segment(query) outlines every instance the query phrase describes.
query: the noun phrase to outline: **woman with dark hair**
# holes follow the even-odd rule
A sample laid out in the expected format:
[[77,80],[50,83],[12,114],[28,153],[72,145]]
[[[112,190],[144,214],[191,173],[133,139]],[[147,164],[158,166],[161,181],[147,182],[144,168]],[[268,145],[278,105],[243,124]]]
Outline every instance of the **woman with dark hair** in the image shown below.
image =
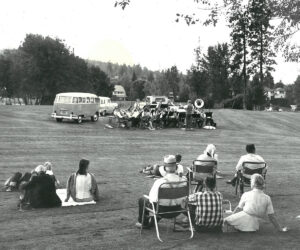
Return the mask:
[[99,198],[99,192],[96,180],[93,174],[89,173],[88,171],[89,161],[85,159],[81,159],[79,163],[79,168],[77,172],[72,174],[69,178],[67,184],[67,196],[65,200],[66,203],[68,201],[71,196],[73,200],[77,202],[88,202],[93,200],[98,202]]

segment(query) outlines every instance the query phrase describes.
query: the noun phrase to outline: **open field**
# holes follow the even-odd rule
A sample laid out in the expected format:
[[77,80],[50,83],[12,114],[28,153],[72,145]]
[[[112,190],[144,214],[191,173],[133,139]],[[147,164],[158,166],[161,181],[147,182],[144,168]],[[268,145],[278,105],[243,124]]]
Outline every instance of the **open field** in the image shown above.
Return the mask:
[[[103,129],[107,118],[102,118],[97,123],[85,122],[80,125],[68,122],[58,123],[50,119],[51,106],[0,106],[0,182],[2,183],[15,171],[29,171],[37,165],[50,160],[54,165],[54,173],[64,186],[69,175],[77,169],[80,158],[85,157],[91,161],[90,171],[95,173],[101,193],[101,203],[92,206],[36,210],[21,212],[16,209],[17,193],[0,192],[0,249],[149,249],[153,248],[166,249],[247,249],[300,249],[300,221],[294,218],[300,214],[300,175],[299,171],[300,161],[300,113],[280,112],[282,113],[223,110],[214,110],[214,118],[219,126],[216,131],[198,130],[188,132],[176,129],[170,129],[154,131],[140,130]],[[277,233],[269,222],[262,223],[260,233],[250,234],[231,233],[219,235],[202,234],[196,233],[194,239],[187,241],[159,244],[156,238],[154,230],[146,230],[141,238],[134,225],[137,219],[137,198],[144,193],[148,193],[153,181],[139,174],[138,170],[144,165],[161,161],[164,154],[181,153],[183,157],[183,166],[189,166],[194,158],[203,151],[207,143],[214,143],[217,147],[220,161],[219,170],[225,175],[225,179],[218,180],[218,188],[226,198],[231,200],[235,207],[238,201],[231,186],[225,184],[224,180],[231,177],[236,163],[240,155],[244,154],[244,145],[251,142],[257,145],[257,152],[263,156],[270,166],[267,178],[267,192],[271,197],[280,223],[292,229],[286,233]],[[186,233],[174,233],[168,236],[180,237]]]

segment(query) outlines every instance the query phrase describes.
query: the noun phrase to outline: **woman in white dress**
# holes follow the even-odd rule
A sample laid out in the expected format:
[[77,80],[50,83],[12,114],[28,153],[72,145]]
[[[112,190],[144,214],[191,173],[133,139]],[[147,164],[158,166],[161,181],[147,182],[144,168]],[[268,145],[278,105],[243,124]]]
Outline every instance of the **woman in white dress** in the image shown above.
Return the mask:
[[99,193],[97,183],[95,178],[94,175],[88,172],[89,161],[85,159],[81,159],[79,163],[79,168],[77,172],[72,174],[69,178],[67,184],[67,196],[65,200],[66,203],[68,201],[71,196],[73,200],[77,202],[81,202],[98,201],[99,199]]
[[263,192],[264,184],[264,180],[262,176],[258,174],[253,174],[251,177],[251,188],[252,190],[243,194],[238,205],[234,211],[233,214],[224,219],[224,226],[225,232],[229,225],[238,231],[249,232],[254,232],[259,230],[259,220],[264,218],[268,216],[271,222],[278,231],[286,231],[286,228],[281,228],[274,215],[273,205],[270,197]]

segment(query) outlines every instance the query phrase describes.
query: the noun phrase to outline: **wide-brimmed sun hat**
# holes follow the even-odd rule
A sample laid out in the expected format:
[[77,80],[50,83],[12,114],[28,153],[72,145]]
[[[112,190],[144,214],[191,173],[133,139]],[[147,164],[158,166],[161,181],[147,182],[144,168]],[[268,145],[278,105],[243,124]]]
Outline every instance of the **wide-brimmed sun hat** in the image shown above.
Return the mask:
[[169,165],[176,164],[176,157],[173,155],[168,155],[164,156],[164,163],[167,164],[171,164]]

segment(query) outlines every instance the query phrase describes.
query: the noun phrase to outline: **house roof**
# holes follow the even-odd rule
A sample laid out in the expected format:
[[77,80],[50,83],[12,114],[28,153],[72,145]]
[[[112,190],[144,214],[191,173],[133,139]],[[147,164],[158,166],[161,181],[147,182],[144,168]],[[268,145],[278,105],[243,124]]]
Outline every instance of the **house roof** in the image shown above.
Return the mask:
[[114,91],[123,92],[125,93],[125,90],[123,86],[121,85],[115,85],[114,87]]

